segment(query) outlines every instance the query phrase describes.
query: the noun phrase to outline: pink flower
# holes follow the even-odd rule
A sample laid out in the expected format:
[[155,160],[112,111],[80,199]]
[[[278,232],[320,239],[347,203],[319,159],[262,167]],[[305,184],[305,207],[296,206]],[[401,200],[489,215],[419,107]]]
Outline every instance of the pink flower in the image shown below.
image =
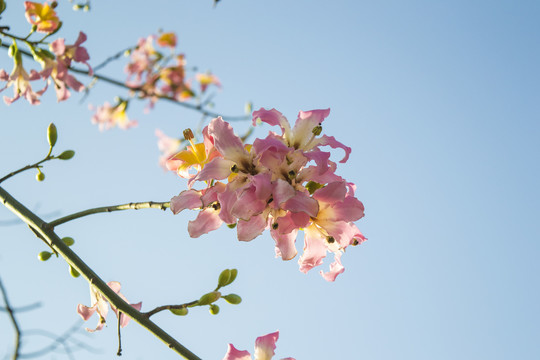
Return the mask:
[[33,2],[25,1],[25,15],[29,23],[36,26],[36,29],[38,32],[51,33],[58,29],[60,21],[56,13],[52,7],[47,3],[41,4]]
[[80,32],[76,41],[73,45],[65,45],[65,40],[61,38],[55,41],[50,44],[51,51],[56,55],[58,63],[63,65],[65,68],[65,72],[70,67],[72,61],[83,63],[88,67],[89,75],[93,75],[93,71],[91,67],[88,62],[90,58],[86,49],[80,45],[88,39],[84,32]]
[[[86,321],[96,312],[99,314],[99,321],[97,327],[93,329],[86,328],[87,331],[92,332],[101,330],[105,325],[108,312],[108,302],[98,290],[92,285],[90,285],[91,301],[91,305],[90,307],[80,304],[77,307],[77,311],[82,318]],[[124,295],[120,293],[121,284],[118,282],[113,281],[106,284],[125,301],[128,302]],[[120,324],[123,329],[128,323],[130,318],[121,313]],[[142,302],[139,302],[138,304],[129,304],[139,312],[142,306]],[[111,308],[118,317],[118,309],[111,305]]]
[[[304,229],[304,252],[299,261],[301,271],[305,272],[321,264],[327,252],[333,252],[335,260],[329,273],[320,272],[326,280],[333,281],[344,269],[341,263],[341,255],[347,246],[359,244],[365,239],[353,222],[364,216],[364,206],[354,195],[354,186],[335,174],[337,166],[335,162],[330,161],[330,153],[320,148],[327,145],[345,150],[345,156],[340,162],[346,162],[351,149],[322,133],[322,122],[329,115],[329,110],[316,110],[300,113],[293,128],[277,110],[266,111],[262,109],[254,113],[254,122],[258,119],[271,125],[279,125],[282,129],[281,135],[271,132],[265,139],[257,139],[251,144],[244,144],[229,124],[219,117],[212,120],[205,131],[217,153],[213,159],[199,155],[195,151],[178,153],[175,157],[184,161],[177,167],[180,176],[190,178],[188,185],[189,189],[171,200],[171,209],[175,214],[185,209],[200,209],[197,219],[190,223],[189,236],[196,237],[216,229],[223,223],[236,226],[238,239],[242,241],[251,241],[268,229],[275,242],[276,255],[288,261],[297,255],[295,244],[298,232]],[[181,174],[181,166],[186,169],[192,166],[198,173]],[[206,188],[200,191],[192,188],[198,182],[205,182]],[[204,154],[203,147],[197,152]],[[204,199],[211,197],[211,201]]]
[[25,70],[22,63],[21,55],[17,50],[14,56],[15,62],[14,68],[11,74],[9,75],[2,69],[0,69],[0,80],[8,82],[0,91],[1,92],[9,87],[13,87],[14,97],[10,98],[4,95],[4,100],[8,105],[22,97],[26,98],[29,103],[33,105],[36,105],[40,103],[39,97],[45,92],[46,88],[36,92],[32,90],[30,83],[32,81],[40,79],[40,75],[35,70],[31,70],[29,75]]
[[92,124],[98,124],[100,131],[107,130],[113,127],[117,126],[122,129],[127,129],[137,125],[137,121],[133,120],[129,120],[126,113],[127,101],[121,101],[116,105],[112,107],[110,103],[106,102],[101,106],[96,109],[92,106],[89,106],[90,110],[97,110],[96,111],[92,118]]
[[[241,351],[237,349],[231,344],[228,345],[228,350],[223,360],[267,360],[271,360],[275,353],[276,343],[278,339],[279,335],[279,331],[274,332],[257,338],[255,344],[254,359],[253,359],[248,351]],[[288,357],[280,360],[295,360],[294,358]]]

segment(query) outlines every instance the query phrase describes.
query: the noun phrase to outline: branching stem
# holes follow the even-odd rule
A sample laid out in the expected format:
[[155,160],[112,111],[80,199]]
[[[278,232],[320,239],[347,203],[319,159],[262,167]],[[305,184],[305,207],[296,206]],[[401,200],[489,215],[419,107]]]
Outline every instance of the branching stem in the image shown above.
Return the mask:
[[75,219],[94,214],[100,213],[117,211],[126,210],[136,210],[150,208],[165,210],[170,207],[170,202],[156,202],[151,201],[147,202],[141,202],[101,207],[86,210],[65,216],[56,220],[49,222],[47,226],[48,226],[52,229],[57,226]]
[[7,291],[6,291],[0,278],[0,290],[2,294],[5,305],[7,311],[15,331],[15,348],[13,353],[12,360],[17,360],[19,357],[20,348],[21,344],[21,332],[19,326],[15,317],[14,312],[10,305],[7,295]]
[[110,304],[142,326],[155,336],[166,344],[171,349],[188,360],[200,360],[200,358],[185,347],[149,319],[126,302],[117,294],[76,254],[70,249],[48,225],[48,224],[14,198],[0,186],[0,202],[27,224],[39,233],[66,261],[71,266],[85,278],[91,285],[96,287]]

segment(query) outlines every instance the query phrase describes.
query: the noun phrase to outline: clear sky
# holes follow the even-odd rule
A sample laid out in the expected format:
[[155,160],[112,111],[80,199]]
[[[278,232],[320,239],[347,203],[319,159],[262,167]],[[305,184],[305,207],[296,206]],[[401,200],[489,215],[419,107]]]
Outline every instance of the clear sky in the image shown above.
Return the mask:
[[[343,255],[346,271],[333,283],[326,283],[314,269],[306,275],[299,272],[296,260],[284,262],[274,257],[273,241],[267,232],[250,243],[237,242],[234,230],[224,228],[194,240],[187,235],[187,221],[196,217],[195,211],[179,215],[152,210],[95,215],[58,227],[58,234],[75,238],[75,251],[107,281],[119,280],[129,301],[143,301],[143,311],[163,304],[188,302],[213,289],[222,268],[239,268],[238,280],[229,288],[245,300],[238,306],[222,304],[218,317],[199,307],[184,318],[161,313],[154,320],[203,359],[222,359],[229,342],[251,351],[256,337],[280,329],[275,359],[291,356],[297,359],[441,360],[452,359],[540,359],[539,271],[540,231],[538,227],[540,130],[540,3],[536,1],[274,1],[222,0],[214,10],[211,1],[119,1],[94,2],[91,13],[72,12],[62,0],[58,11],[65,24],[60,34],[71,44],[80,29],[88,35],[87,47],[94,65],[156,30],[175,31],[190,66],[213,70],[224,86],[215,98],[217,112],[242,115],[244,103],[252,100],[255,107],[277,108],[293,122],[299,110],[332,108],[323,130],[354,149],[349,162],[338,167],[339,174],[357,185],[357,195],[366,207],[366,216],[356,224],[370,240]],[[51,163],[45,167],[46,182],[37,183],[31,171],[2,184],[10,193],[48,220],[91,207],[138,201],[166,201],[186,188],[185,181],[157,167],[156,127],[174,136],[199,122],[199,114],[171,104],[159,104],[148,114],[143,114],[144,103],[130,104],[129,115],[141,124],[133,130],[100,132],[90,121],[89,103],[97,105],[126,93],[101,82],[82,102],[79,94],[58,105],[52,91],[43,96],[43,104],[34,108],[22,100],[10,106],[0,104],[0,176],[40,158],[47,152],[45,129],[54,120],[59,132],[58,149],[73,149],[78,153],[72,161]],[[87,282],[71,278],[62,259],[39,263],[35,256],[46,247],[23,225],[13,225],[14,215],[0,207],[0,273],[14,307],[40,301],[42,308],[18,316],[23,329],[44,329],[60,335],[77,321],[76,304],[90,302]],[[177,356],[135,323],[123,330],[124,359],[173,359]],[[116,351],[116,330],[112,323],[103,332],[88,335],[83,331],[72,335],[99,349],[100,353],[76,352],[76,359],[112,359]],[[1,24],[13,25],[13,33],[27,30],[22,3],[10,0]],[[0,359],[12,349],[12,329],[5,314],[0,313]],[[123,80],[124,59],[101,71],[105,74]],[[49,343],[40,336],[24,338],[27,353]],[[5,51],[0,52],[0,68],[12,69]],[[248,123],[234,124],[240,134]],[[267,129],[258,129],[255,135],[265,137]],[[60,352],[47,358],[66,358]],[[85,325],[95,327],[96,318]]]

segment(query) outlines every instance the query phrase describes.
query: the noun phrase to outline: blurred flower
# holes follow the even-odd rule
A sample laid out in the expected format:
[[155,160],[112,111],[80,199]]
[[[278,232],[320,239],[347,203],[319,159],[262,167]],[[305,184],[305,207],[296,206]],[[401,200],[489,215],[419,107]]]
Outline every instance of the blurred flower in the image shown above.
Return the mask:
[[[257,338],[255,344],[254,359],[249,352],[244,350],[244,351],[237,350],[232,344],[229,344],[227,353],[223,359],[224,360],[271,360],[275,354],[276,342],[279,336],[279,331],[274,332]],[[288,357],[280,360],[295,360],[294,358]]]
[[175,47],[177,43],[177,39],[176,34],[172,32],[167,32],[169,33],[164,33],[159,36],[157,40],[157,44],[162,47],[168,47],[173,48]]
[[36,26],[36,29],[38,32],[51,33],[58,29],[60,21],[56,13],[52,7],[46,2],[42,4],[33,2],[25,1],[25,15],[29,23]]
[[176,154],[180,148],[181,144],[181,140],[176,138],[169,137],[159,129],[155,129],[155,134],[158,138],[158,147],[161,154],[159,158],[159,165],[167,171],[166,161],[170,159],[172,155]]
[[14,97],[10,98],[4,95],[4,100],[8,105],[19,99],[22,95],[31,105],[36,105],[40,103],[39,97],[46,91],[46,87],[41,90],[36,92],[32,90],[30,82],[41,78],[39,73],[34,70],[30,70],[30,74],[24,69],[20,53],[17,50],[14,56],[14,68],[9,76],[4,69],[0,69],[0,80],[8,82],[0,91],[1,92],[9,87],[13,87]]
[[[106,319],[108,312],[108,302],[94,285],[90,285],[91,301],[91,305],[90,307],[80,304],[77,307],[77,311],[82,318],[86,321],[96,312],[99,314],[99,321],[97,327],[93,329],[86,328],[87,331],[92,332],[101,330],[106,323]],[[106,284],[125,301],[129,303],[123,294],[120,293],[121,284],[118,282],[113,281]],[[130,318],[121,313],[120,324],[123,329],[128,323]],[[129,304],[139,312],[142,306],[142,302],[139,302],[138,304]],[[111,308],[118,317],[118,309],[111,305]]]
[[90,110],[96,110],[96,111],[92,118],[92,124],[98,124],[99,128],[101,131],[109,129],[116,126],[122,129],[127,129],[137,125],[137,121],[133,120],[129,120],[126,113],[127,101],[121,101],[116,105],[112,107],[110,103],[106,102],[101,106],[96,109],[92,106],[90,106]]
[[196,76],[196,80],[200,83],[201,91],[203,94],[205,92],[208,86],[213,84],[219,88],[221,87],[221,84],[217,76],[214,75],[210,73],[197,73]]

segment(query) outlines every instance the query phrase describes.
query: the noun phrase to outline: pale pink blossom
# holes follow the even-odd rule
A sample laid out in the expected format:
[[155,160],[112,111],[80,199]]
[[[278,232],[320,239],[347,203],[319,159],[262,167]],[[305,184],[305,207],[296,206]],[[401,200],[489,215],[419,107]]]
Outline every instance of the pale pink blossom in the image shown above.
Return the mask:
[[[97,312],[99,316],[98,324],[95,329],[86,328],[87,331],[92,332],[101,330],[106,325],[106,316],[107,318],[109,303],[94,285],[90,285],[91,303],[90,307],[80,304],[77,307],[77,311],[82,318],[86,321],[95,313]],[[125,301],[129,303],[123,294],[120,293],[121,286],[119,282],[113,281],[106,284]],[[130,318],[120,313],[120,326],[124,327],[129,323]],[[130,305],[139,312],[142,306],[142,302]],[[118,309],[111,305],[111,308],[118,317]]]
[[137,121],[129,119],[126,113],[127,103],[126,101],[122,101],[113,107],[110,103],[106,102],[101,106],[95,108],[91,105],[89,106],[90,110],[95,110],[95,114],[93,116],[91,120],[93,124],[98,124],[100,131],[107,130],[114,127],[118,127],[122,129],[128,129],[137,125]]
[[18,52],[15,55],[15,65],[10,75],[8,75],[4,69],[0,69],[0,81],[5,81],[6,85],[0,89],[0,93],[9,87],[13,88],[14,97],[10,98],[4,95],[4,102],[9,105],[21,97],[25,98],[30,104],[35,105],[40,103],[39,97],[46,91],[46,87],[39,91],[34,91],[31,86],[30,81],[38,80],[41,78],[38,72],[31,70],[29,74],[24,68]]
[[[279,337],[279,331],[274,332],[257,338],[255,344],[254,356],[253,359],[249,352],[245,350],[242,351],[237,349],[231,344],[228,345],[228,350],[223,360],[271,360],[275,354],[276,345],[275,345]],[[288,357],[280,360],[295,360],[294,358]]]

